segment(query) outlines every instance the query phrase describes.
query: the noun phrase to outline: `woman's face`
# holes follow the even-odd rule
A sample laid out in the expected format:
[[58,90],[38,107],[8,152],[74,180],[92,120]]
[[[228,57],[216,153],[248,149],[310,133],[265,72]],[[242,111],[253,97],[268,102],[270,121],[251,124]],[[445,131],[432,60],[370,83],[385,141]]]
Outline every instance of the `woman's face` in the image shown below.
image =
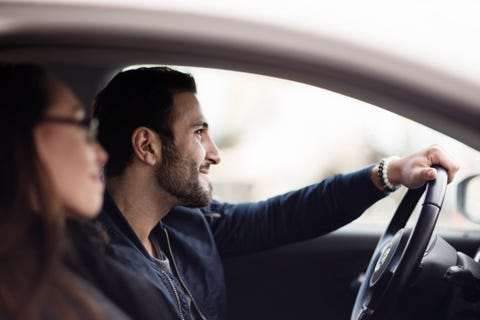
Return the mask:
[[[103,198],[104,184],[101,171],[107,160],[107,154],[94,138],[90,137],[86,128],[78,125],[80,121],[85,119],[86,115],[85,111],[78,99],[67,86],[53,78],[49,78],[47,87],[51,102],[44,114],[45,120],[34,128],[34,140],[41,160],[47,168],[61,200],[65,206],[69,217],[81,219],[89,219],[95,217],[101,208]],[[75,121],[67,122],[58,121],[60,119]]]

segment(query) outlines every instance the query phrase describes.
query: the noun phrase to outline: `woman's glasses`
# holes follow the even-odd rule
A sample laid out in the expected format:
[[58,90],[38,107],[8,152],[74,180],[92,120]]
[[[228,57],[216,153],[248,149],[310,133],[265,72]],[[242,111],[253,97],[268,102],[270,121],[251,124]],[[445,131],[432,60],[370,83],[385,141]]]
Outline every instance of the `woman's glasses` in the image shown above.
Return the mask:
[[69,118],[64,117],[46,116],[41,119],[40,122],[46,122],[64,124],[77,126],[85,130],[86,130],[88,138],[92,139],[96,139],[98,131],[98,120],[95,118],[86,118],[82,120],[77,120]]

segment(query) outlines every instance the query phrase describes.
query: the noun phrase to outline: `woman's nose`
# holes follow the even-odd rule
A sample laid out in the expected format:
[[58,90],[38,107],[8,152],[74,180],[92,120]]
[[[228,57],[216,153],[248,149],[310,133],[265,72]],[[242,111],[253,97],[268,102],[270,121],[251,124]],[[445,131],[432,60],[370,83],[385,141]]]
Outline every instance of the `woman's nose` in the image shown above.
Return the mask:
[[97,159],[99,163],[102,167],[107,163],[108,159],[108,154],[102,146],[97,142],[95,144],[95,150],[97,155]]

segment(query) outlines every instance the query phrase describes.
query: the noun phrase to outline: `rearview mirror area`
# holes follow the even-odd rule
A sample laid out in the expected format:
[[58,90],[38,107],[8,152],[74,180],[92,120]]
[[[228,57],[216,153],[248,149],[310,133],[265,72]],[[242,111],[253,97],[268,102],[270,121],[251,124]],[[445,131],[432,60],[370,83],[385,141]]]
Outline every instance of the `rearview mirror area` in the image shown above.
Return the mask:
[[466,178],[459,183],[457,187],[457,205],[460,212],[470,220],[480,225],[480,174],[477,174]]

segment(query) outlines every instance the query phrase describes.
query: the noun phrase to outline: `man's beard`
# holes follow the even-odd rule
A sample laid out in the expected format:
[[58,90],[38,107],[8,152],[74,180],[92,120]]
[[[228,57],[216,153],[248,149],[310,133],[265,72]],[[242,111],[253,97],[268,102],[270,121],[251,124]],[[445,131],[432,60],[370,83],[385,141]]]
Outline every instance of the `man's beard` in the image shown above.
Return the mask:
[[210,204],[212,197],[212,187],[209,182],[206,190],[200,183],[199,178],[199,170],[198,166],[193,159],[186,159],[180,156],[173,142],[169,141],[162,143],[162,160],[155,170],[155,176],[160,186],[171,195],[177,198],[179,204],[188,207],[205,207]]

